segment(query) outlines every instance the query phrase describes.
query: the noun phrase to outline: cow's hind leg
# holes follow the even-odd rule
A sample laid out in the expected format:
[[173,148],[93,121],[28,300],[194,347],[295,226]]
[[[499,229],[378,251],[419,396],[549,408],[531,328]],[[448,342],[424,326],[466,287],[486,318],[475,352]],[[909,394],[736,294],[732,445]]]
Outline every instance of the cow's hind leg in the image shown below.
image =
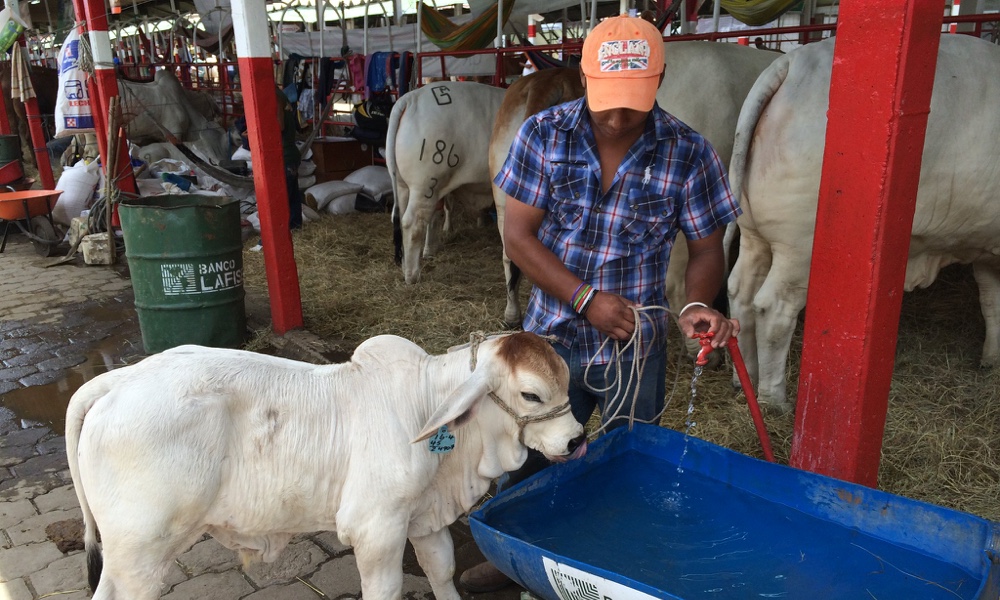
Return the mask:
[[[682,235],[678,235],[671,250],[666,277],[666,295],[670,310],[676,315],[682,310],[686,303],[686,292],[685,277],[689,256],[686,238]],[[684,343],[684,355],[692,361],[696,358],[701,348],[699,341],[693,338],[685,338]],[[708,369],[715,369],[721,361],[721,352],[713,352],[708,355]]]
[[104,564],[99,584],[94,595],[94,600],[157,600],[162,593],[162,582],[172,560],[195,541],[200,535],[193,535],[182,542],[170,536],[163,537],[149,536],[130,536],[140,540],[133,543],[126,543],[118,536],[105,534]]
[[422,256],[425,258],[433,257],[441,246],[443,237],[450,231],[451,225],[451,213],[450,202],[447,198],[438,204],[440,205],[430,214],[430,220],[427,226]]
[[[759,381],[759,374],[757,348],[757,326],[753,309],[753,300],[763,284],[771,265],[771,252],[769,246],[758,236],[744,233],[741,237],[739,255],[728,280],[730,316],[740,321],[740,332],[738,336],[739,348],[751,380],[755,382]],[[733,384],[736,389],[740,387],[738,378],[734,371]]]
[[411,188],[410,198],[404,212],[400,213],[401,222],[403,253],[402,259],[404,278],[407,284],[414,284],[420,281],[422,251],[426,243],[427,229],[432,220],[436,204],[436,199],[421,199],[421,191]]
[[[505,324],[510,328],[521,328],[521,309],[519,299],[519,293],[521,274],[520,268],[510,260],[505,250],[502,255],[507,295],[507,301],[504,313]],[[497,215],[497,225],[502,241],[505,219],[505,213],[506,195],[502,192],[498,192],[494,187],[494,199]]]
[[760,372],[757,394],[759,401],[781,411],[788,411],[794,408],[794,401],[790,402],[786,396],[786,373],[790,346],[799,315],[805,305],[808,279],[809,257],[801,255],[794,256],[774,255],[771,269],[754,299],[753,311],[756,322],[757,355]]
[[982,368],[992,368],[997,366],[1000,361],[1000,272],[992,265],[980,262],[973,265],[974,276],[978,286],[982,313],[985,323],[985,339],[980,363]]
[[453,540],[447,527],[426,536],[410,538],[419,563],[426,575],[437,600],[459,600],[460,596],[454,584],[455,562]]
[[503,257],[503,263],[505,274],[507,297],[507,301],[504,314],[504,321],[507,327],[513,329],[521,328],[521,312],[519,294],[521,274],[519,267],[510,260],[504,252]]

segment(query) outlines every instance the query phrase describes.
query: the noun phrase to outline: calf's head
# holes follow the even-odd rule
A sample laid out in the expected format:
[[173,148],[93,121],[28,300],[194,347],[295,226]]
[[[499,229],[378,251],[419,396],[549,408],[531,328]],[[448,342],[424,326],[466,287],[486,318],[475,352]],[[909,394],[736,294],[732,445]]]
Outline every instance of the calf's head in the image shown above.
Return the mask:
[[569,370],[565,362],[546,341],[532,333],[521,332],[485,341],[477,351],[476,366],[470,376],[431,417],[414,442],[426,439],[446,423],[451,428],[458,427],[474,417],[480,402],[494,403],[506,415],[498,418],[508,419],[509,430],[514,431],[520,443],[541,452],[551,460],[559,462],[583,456],[586,451],[586,438],[582,425],[576,421],[569,408],[568,398]]

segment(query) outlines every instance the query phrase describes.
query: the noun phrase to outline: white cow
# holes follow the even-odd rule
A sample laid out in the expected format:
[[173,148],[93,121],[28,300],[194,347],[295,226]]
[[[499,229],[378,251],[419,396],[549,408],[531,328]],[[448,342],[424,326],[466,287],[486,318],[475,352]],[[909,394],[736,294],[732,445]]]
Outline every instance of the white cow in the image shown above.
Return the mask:
[[584,455],[587,440],[568,408],[568,367],[547,342],[531,334],[521,333],[482,341],[442,356],[431,356],[406,339],[380,335],[358,346],[349,363],[320,366],[243,351],[187,346],[172,349],[89,381],[74,394],[67,409],[66,440],[71,474],[84,517],[89,570],[95,600],[154,600],[160,596],[160,581],[173,559],[207,532],[246,559],[273,561],[295,533],[335,529],[341,542],[354,547],[364,599],[397,600],[401,597],[403,552],[408,538],[438,600],[459,600],[453,581],[454,553],[448,526],[474,506],[496,476],[522,466],[530,446],[559,462]]
[[[737,129],[730,176],[734,190],[741,190],[743,213],[738,222],[741,236],[739,256],[729,279],[731,311],[742,324],[738,342],[761,401],[787,411],[793,407],[786,399],[785,371],[790,343],[799,314],[805,304],[824,147],[834,40],[808,45],[783,56],[761,75],[746,100]],[[1000,152],[1000,112],[994,103],[1000,96],[1000,47],[967,36],[946,34],[941,41],[923,154],[905,282],[906,291],[931,284],[942,267],[954,263],[973,263],[986,325],[982,366],[994,367],[1000,354],[1000,175],[996,162]]]
[[402,96],[395,104],[390,115],[386,147],[386,163],[394,183],[394,217],[399,219],[401,243],[404,278],[407,283],[416,283],[420,276],[421,245],[425,245],[424,253],[428,255],[434,251],[433,232],[429,228],[439,202],[450,194],[459,202],[467,203],[476,208],[486,208],[492,202],[487,155],[490,136],[505,90],[483,84],[468,82],[438,82],[419,88]]
[[[741,105],[756,78],[779,54],[732,44],[696,41],[665,43],[665,77],[656,97],[659,106],[675,116],[703,135],[714,147],[724,164],[728,166],[733,146],[733,136]],[[490,147],[490,173],[494,176],[499,172],[518,129],[528,116],[545,108],[580,97],[583,92],[576,69],[550,69],[540,71],[519,80],[512,85],[498,117]],[[667,278],[668,302],[676,310],[686,303],[683,278],[687,263],[687,246],[683,236],[678,236],[672,252]],[[508,294],[504,318],[509,326],[520,325],[521,313],[518,292],[520,273],[503,254]],[[503,230],[506,195],[494,186],[493,190],[501,235]],[[692,349],[697,351],[699,345],[695,342]]]
[[228,132],[213,120],[212,101],[205,93],[186,91],[170,70],[163,69],[156,72],[153,83],[120,81],[119,86],[122,109],[122,118],[130,141],[139,145],[168,141],[165,130],[191,147],[194,152],[215,164],[230,157]]

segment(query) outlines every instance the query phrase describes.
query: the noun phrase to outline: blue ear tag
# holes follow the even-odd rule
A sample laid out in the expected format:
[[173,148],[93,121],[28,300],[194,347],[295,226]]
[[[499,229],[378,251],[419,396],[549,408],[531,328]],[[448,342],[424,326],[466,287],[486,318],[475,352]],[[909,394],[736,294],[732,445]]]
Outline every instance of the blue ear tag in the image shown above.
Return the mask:
[[443,426],[434,434],[428,439],[429,449],[431,453],[447,453],[454,449],[455,445],[455,436],[448,432],[448,426]]

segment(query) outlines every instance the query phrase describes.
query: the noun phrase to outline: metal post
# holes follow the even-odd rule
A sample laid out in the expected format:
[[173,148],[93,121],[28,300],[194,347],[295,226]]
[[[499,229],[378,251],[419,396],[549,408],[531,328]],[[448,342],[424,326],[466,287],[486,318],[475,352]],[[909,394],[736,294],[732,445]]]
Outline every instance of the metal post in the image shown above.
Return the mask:
[[806,318],[791,465],[868,486],[876,486],[892,375],[911,229],[941,30],[941,6],[938,0],[877,0],[865,3],[841,3],[829,96],[828,121],[807,298],[808,314]]
[[[106,114],[102,114],[102,107],[96,79],[95,77],[86,77],[86,83],[88,99],[90,104],[95,131],[98,143],[99,156],[106,165]],[[86,9],[83,0],[73,0],[74,9],[76,21],[81,24],[78,29],[81,38],[87,34],[83,23],[87,22]]]
[[[99,123],[95,117],[95,127],[100,126],[96,133],[99,139],[106,136],[107,123],[106,116],[111,98],[119,94],[118,82],[113,62],[106,9],[103,0],[83,0],[90,36],[100,108],[103,113]],[[136,195],[138,191],[131,165],[131,158],[128,152],[128,144],[123,129],[119,134],[119,152],[115,162],[118,172],[107,175],[114,178],[118,186],[123,192]],[[117,225],[117,213],[115,212],[115,225]],[[105,160],[104,165],[111,164]],[[92,97],[92,110],[94,106]]]
[[[55,188],[55,183],[48,151],[45,142],[45,136],[42,125],[42,121],[37,98],[34,96],[24,101],[25,115],[27,120],[37,167],[43,188],[51,190]],[[18,39],[18,43],[24,52],[23,59],[27,61],[27,50],[25,37],[23,33]]]
[[303,325],[301,300],[289,226],[289,203],[285,184],[284,163],[280,143],[281,133],[277,118],[277,103],[267,14],[263,0],[233,0],[232,13],[242,91],[243,90],[251,154],[254,166],[253,173],[260,219],[266,273],[271,302],[272,328],[279,335]]
[[418,0],[416,4],[417,9],[416,32],[416,53],[418,56],[417,60],[420,61],[419,55],[422,51],[422,2]]
[[504,25],[503,20],[503,8],[504,0],[498,0],[497,5],[497,35],[495,43],[495,47],[499,49],[505,46],[503,32]]
[[597,6],[597,0],[591,0],[590,14],[589,21],[589,28],[588,32],[594,28],[596,24]]
[[[319,43],[320,47],[319,52],[315,55],[319,58],[325,57],[325,41],[324,37],[325,23],[325,0],[316,0],[316,11],[319,34]],[[318,71],[314,66],[314,74]]]
[[[801,13],[800,14],[800,26],[811,25],[815,8],[815,3],[807,0],[803,4]],[[803,45],[809,43],[812,34],[808,32],[802,32],[799,36],[799,43]]]
[[712,31],[716,33],[719,31],[719,26],[721,10],[721,0],[714,0],[713,7],[713,15],[712,22],[713,24]]
[[[392,25],[395,16],[392,18],[387,19],[387,29],[389,48],[389,52],[394,52],[393,36]],[[384,5],[379,5],[383,7],[383,15],[384,13]]]

